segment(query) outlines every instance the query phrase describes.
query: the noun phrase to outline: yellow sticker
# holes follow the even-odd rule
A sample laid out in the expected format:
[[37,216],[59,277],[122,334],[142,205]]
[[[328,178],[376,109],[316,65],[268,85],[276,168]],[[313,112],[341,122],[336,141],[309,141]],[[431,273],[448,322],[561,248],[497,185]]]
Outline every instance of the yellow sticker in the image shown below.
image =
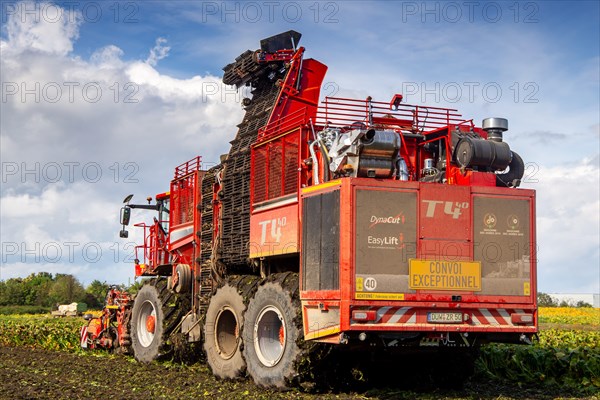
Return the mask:
[[338,180],[334,180],[317,185],[302,188],[302,192],[303,194],[335,186],[341,184],[341,179],[336,179]]
[[338,325],[336,326],[315,331],[306,333],[304,337],[306,340],[310,340],[321,337],[326,336],[327,336],[340,332],[340,326]]
[[363,278],[361,277],[357,277],[356,280],[356,291],[361,292],[364,290],[363,285]]
[[524,295],[529,296],[530,294],[530,282],[524,282]]
[[361,293],[355,293],[355,299],[372,300],[404,300],[404,293],[387,293],[367,292],[363,292]]
[[446,290],[477,291],[481,291],[481,262],[463,261],[423,260],[410,259],[409,268],[409,286],[411,289],[430,290]]

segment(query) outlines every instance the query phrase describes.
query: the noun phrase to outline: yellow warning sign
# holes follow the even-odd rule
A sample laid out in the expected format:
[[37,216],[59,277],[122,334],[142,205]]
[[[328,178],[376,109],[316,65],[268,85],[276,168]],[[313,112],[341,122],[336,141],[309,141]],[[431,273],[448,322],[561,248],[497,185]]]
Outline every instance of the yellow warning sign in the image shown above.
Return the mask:
[[421,260],[411,259],[409,266],[409,286],[411,289],[428,290],[448,290],[477,291],[481,291],[481,266],[480,262],[463,261],[449,261]]
[[361,277],[357,277],[356,280],[356,291],[361,292],[364,290],[363,283],[363,278]]
[[368,300],[404,300],[404,293],[388,293],[366,292],[357,293],[355,295],[355,299]]
[[530,282],[524,282],[524,286],[523,291],[525,296],[529,296],[530,294]]

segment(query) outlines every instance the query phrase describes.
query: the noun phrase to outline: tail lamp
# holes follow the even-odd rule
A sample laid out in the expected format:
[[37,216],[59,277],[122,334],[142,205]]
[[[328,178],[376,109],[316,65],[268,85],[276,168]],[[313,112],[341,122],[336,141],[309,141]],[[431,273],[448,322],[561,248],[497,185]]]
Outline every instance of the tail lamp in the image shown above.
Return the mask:
[[528,313],[512,313],[511,316],[511,321],[513,324],[526,325],[532,325],[534,320],[533,315]]
[[352,319],[356,321],[375,321],[376,319],[376,311],[374,310],[354,310],[352,313]]

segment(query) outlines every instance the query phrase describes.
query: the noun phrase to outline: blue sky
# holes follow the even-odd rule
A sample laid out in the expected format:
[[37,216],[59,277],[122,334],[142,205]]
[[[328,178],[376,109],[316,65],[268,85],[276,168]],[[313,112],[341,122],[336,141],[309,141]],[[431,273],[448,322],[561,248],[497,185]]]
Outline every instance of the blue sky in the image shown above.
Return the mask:
[[[133,192],[138,200],[166,190],[174,166],[200,153],[209,163],[225,152],[243,114],[239,103],[241,95],[220,85],[221,68],[246,49],[257,49],[262,38],[291,29],[301,32],[306,54],[328,65],[328,94],[386,100],[401,92],[409,103],[457,108],[478,123],[490,115],[509,118],[509,130],[504,137],[528,164],[524,186],[538,191],[539,289],[546,292],[600,292],[599,230],[600,11],[598,2],[523,1],[517,2],[326,1],[322,2],[112,1],[2,3],[0,75],[2,86],[0,109],[2,180],[0,212],[2,241],[0,280],[37,271],[72,273],[85,283],[97,279],[124,283],[133,278],[132,267],[124,262],[132,246],[117,239],[117,217],[122,197]],[[133,219],[148,219],[148,215],[135,211]],[[90,98],[97,87],[102,88],[99,98]],[[130,243],[141,238],[132,232]],[[69,98],[69,84],[75,90]]]

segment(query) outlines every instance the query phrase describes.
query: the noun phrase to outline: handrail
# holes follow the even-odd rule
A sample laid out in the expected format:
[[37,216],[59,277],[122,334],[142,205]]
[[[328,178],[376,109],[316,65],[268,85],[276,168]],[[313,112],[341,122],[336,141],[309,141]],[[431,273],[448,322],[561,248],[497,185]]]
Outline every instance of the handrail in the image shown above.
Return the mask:
[[[365,99],[358,99],[334,97],[325,97],[317,109],[315,125],[342,128],[350,126],[354,123],[358,122],[377,127],[399,130],[420,131],[427,131],[436,130],[449,125],[461,125],[469,123],[473,126],[472,120],[465,120],[458,110],[449,108],[400,103],[396,109],[392,109],[389,102],[374,101],[369,98]],[[255,146],[272,138],[285,133],[306,123],[307,109],[301,108],[294,112],[278,119],[259,129],[258,139]]]
[[398,130],[419,131],[434,130],[449,125],[466,123],[461,114],[455,109],[430,106],[415,105],[400,103],[396,109],[392,109],[389,103],[374,101],[369,98],[363,100],[346,98],[326,97],[317,111],[316,125],[341,128],[349,126],[356,122],[364,123],[365,125]]
[[174,179],[177,179],[187,175],[193,172],[201,169],[201,163],[202,159],[201,156],[196,156],[190,160],[180,165],[175,168]]
[[160,224],[165,221],[155,221],[155,223],[151,225],[146,224],[145,222],[134,224],[134,227],[139,227],[143,228],[143,244],[135,246],[136,259],[140,259],[138,250],[141,250],[143,254],[143,264],[146,264],[153,268],[160,264],[163,260],[162,260],[168,252],[164,244],[166,244],[166,233],[162,232],[163,245],[159,246],[159,232],[157,231],[157,227],[162,228]]

